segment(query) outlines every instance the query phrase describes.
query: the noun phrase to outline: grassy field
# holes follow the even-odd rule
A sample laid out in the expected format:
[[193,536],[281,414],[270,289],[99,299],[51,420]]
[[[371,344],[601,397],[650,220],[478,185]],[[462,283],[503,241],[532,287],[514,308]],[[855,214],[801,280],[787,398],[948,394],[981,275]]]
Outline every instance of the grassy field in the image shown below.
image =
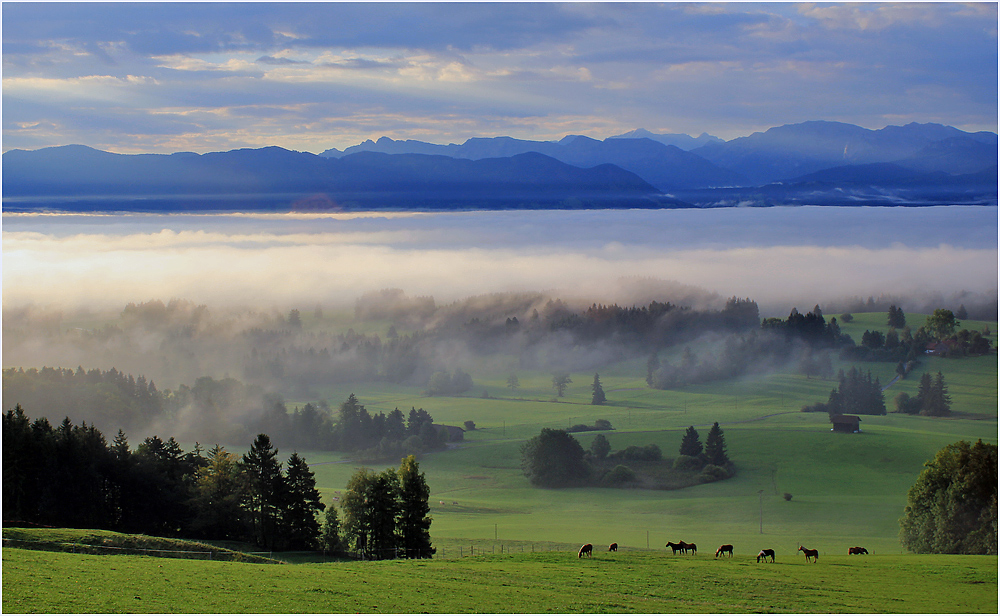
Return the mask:
[[779,553],[777,563],[758,564],[748,555],[717,559],[709,555],[671,557],[664,552],[622,551],[615,554],[598,553],[591,559],[578,559],[575,552],[552,552],[466,558],[456,561],[395,561],[268,566],[128,556],[95,556],[7,549],[3,550],[3,612],[8,613],[466,613],[812,613],[997,613],[997,557],[821,555],[818,563],[808,565],[800,555]]
[[[600,371],[609,403],[598,407],[589,404],[593,374],[574,374],[565,398],[554,398],[550,375],[521,372],[517,391],[505,387],[509,368],[494,357],[492,373],[477,365],[466,369],[475,376],[475,397],[427,397],[411,388],[376,383],[331,388],[323,393],[333,406],[352,392],[373,412],[422,406],[440,423],[459,425],[470,419],[479,427],[451,450],[425,455],[419,460],[431,488],[432,534],[448,559],[459,545],[485,542],[497,551],[500,545],[538,542],[618,544],[635,548],[662,548],[667,541],[693,541],[708,548],[731,542],[744,554],[769,546],[786,553],[803,543],[837,554],[856,544],[885,553],[902,553],[896,534],[908,491],[927,460],[944,445],[960,440],[997,440],[997,356],[959,359],[925,358],[916,373],[885,391],[888,410],[897,391],[915,394],[918,375],[925,371],[945,374],[955,416],[941,419],[893,414],[862,417],[862,434],[833,434],[825,414],[801,414],[800,407],[826,399],[836,380],[782,373],[661,392],[645,387],[645,360],[624,361]],[[719,420],[738,471],[733,479],[674,491],[623,490],[604,488],[545,490],[531,487],[520,472],[520,445],[544,427],[560,428],[601,418],[610,420],[616,429],[605,433],[613,449],[656,443],[668,458],[676,455],[684,429],[694,424],[704,437],[711,423]],[[305,452],[327,503],[359,466],[331,453]],[[858,315],[844,329],[857,339],[865,329],[886,330],[884,313]],[[858,364],[888,384],[894,374],[894,363]],[[595,433],[577,433],[576,438],[588,449]],[[907,315],[914,328],[924,321],[921,315]],[[997,329],[995,323],[967,323],[977,328]]]
[[[431,562],[311,563],[306,557],[285,559],[301,564],[272,566],[121,556],[92,556],[4,549],[3,609],[15,612],[647,612],[792,612],[997,613],[997,558],[905,555],[896,536],[908,489],[937,449],[959,440],[997,442],[997,355],[956,360],[926,357],[916,373],[885,390],[887,409],[898,391],[914,394],[921,372],[943,372],[952,398],[953,417],[863,416],[860,434],[832,434],[826,415],[800,413],[802,406],[826,400],[837,381],[782,372],[661,392],[645,386],[645,358],[625,361],[599,369],[608,401],[603,407],[589,404],[593,373],[574,373],[565,397],[556,399],[549,374],[519,370],[514,357],[494,357],[462,366],[476,381],[470,396],[428,398],[417,388],[376,382],[330,387],[319,393],[335,408],[352,392],[371,412],[425,408],[439,424],[461,425],[471,419],[478,426],[462,442],[419,459],[431,490],[432,539],[439,552]],[[729,480],[672,491],[589,488],[546,490],[531,487],[520,471],[520,445],[546,427],[560,428],[607,418],[617,429],[604,433],[614,449],[656,443],[669,459],[676,455],[684,429],[693,424],[704,438],[713,422],[719,421],[738,474]],[[338,453],[304,451],[326,504],[332,502],[360,465]],[[842,328],[858,341],[864,329],[886,330],[884,313],[860,314]],[[667,541],[697,542],[700,552],[696,558],[669,557],[663,546]],[[894,375],[894,363],[858,364],[887,384]],[[821,550],[820,564],[807,565],[796,551],[799,544]],[[759,565],[751,558],[763,547],[777,550],[778,564]],[[587,541],[599,548],[594,560],[579,561],[574,549]],[[721,543],[734,544],[736,557],[721,563],[711,556]],[[858,544],[873,552],[872,557],[847,557],[847,548]],[[989,327],[995,344],[997,323],[964,323],[962,327]],[[510,373],[518,373],[520,387],[512,391],[505,384]],[[575,437],[588,449],[596,433],[579,433]],[[611,556],[602,550],[615,541],[623,550]],[[914,329],[924,316],[906,315]],[[399,461],[369,465],[378,471]],[[289,409],[310,400],[288,400]],[[281,448],[280,460],[293,453]]]

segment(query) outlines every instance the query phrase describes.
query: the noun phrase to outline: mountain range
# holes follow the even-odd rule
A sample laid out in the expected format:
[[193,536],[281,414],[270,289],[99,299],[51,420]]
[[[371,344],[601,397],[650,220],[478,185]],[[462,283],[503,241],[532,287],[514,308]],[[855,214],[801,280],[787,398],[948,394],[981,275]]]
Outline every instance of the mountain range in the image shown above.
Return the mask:
[[12,150],[3,154],[3,206],[7,211],[44,209],[103,210],[362,209],[647,208],[749,205],[923,205],[960,203],[997,205],[998,139],[994,132],[971,133],[938,124],[911,124],[874,130],[837,122],[813,121],[781,126],[728,141],[707,135],[656,134],[641,129],[601,140],[575,134],[556,141],[533,141],[502,137],[469,139],[464,143],[443,145],[384,137],[341,150],[330,149],[318,155],[271,147],[199,154],[192,153],[121,155],[76,145],[30,150]]

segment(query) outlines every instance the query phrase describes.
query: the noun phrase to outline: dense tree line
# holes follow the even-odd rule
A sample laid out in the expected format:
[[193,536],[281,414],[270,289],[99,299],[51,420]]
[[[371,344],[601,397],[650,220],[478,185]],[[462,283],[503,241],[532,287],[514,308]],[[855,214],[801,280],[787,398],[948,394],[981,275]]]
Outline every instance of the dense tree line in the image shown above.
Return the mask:
[[916,482],[909,490],[903,516],[900,520],[900,540],[908,550],[919,553],[982,554],[998,554],[997,518],[998,452],[997,445],[978,440],[974,445],[964,440],[948,445],[937,452],[933,460],[928,461]]
[[303,458],[293,453],[284,471],[268,436],[261,433],[241,460],[218,445],[207,453],[199,446],[185,453],[174,438],[148,437],[132,451],[122,430],[109,445],[101,431],[84,423],[77,427],[67,418],[55,429],[44,417],[31,421],[20,405],[3,414],[3,518],[64,527],[100,528],[165,536],[178,536],[252,541],[270,549],[308,549],[314,546],[319,529],[314,513],[323,510],[312,474]]
[[370,414],[352,395],[336,413],[323,401],[289,410],[279,396],[265,393],[262,388],[231,379],[198,378],[192,386],[182,385],[175,390],[160,390],[143,376],[134,377],[115,370],[74,370],[47,367],[40,370],[7,369],[3,370],[3,396],[28,408],[55,409],[59,415],[85,417],[94,426],[106,431],[149,432],[172,427],[176,438],[185,441],[203,439],[237,444],[251,442],[254,434],[265,433],[292,447],[313,450],[332,450],[362,453],[365,459],[391,459],[444,447],[450,438],[447,431],[433,424],[433,418],[423,409],[411,409],[407,418],[397,409],[389,414]]
[[838,374],[838,388],[831,391],[827,402],[803,407],[802,412],[826,412],[831,416],[843,414],[885,415],[886,411],[882,389],[878,377],[872,377],[871,372],[862,373],[855,366],[845,373],[842,369]]
[[80,366],[76,370],[45,367],[40,369],[7,368],[2,371],[3,399],[18,401],[30,408],[60,408],[63,414],[68,416],[87,417],[104,424],[131,430],[147,425],[163,415],[165,404],[164,394],[157,389],[155,384],[141,375],[137,377],[114,369],[103,371],[96,369],[86,371]]

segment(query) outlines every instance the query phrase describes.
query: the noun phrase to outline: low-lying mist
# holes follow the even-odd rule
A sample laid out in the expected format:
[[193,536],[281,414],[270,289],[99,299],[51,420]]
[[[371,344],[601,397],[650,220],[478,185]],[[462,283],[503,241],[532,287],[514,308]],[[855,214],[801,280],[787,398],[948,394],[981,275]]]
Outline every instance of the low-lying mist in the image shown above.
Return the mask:
[[[768,334],[739,339],[764,317],[786,317],[793,306],[804,312],[818,304],[829,317],[843,312],[886,311],[891,303],[911,314],[964,307],[970,319],[997,319],[997,208],[774,208],[763,210],[591,212],[516,212],[326,216],[3,216],[3,367],[28,370],[48,366],[71,370],[82,383],[90,370],[109,371],[197,400],[199,391],[235,391],[226,407],[210,417],[195,403],[172,397],[173,413],[130,425],[142,431],[240,440],[284,398],[319,400],[326,385],[382,380],[422,389],[464,370],[475,364],[496,375],[520,371],[590,372],[617,361],[665,352],[660,380],[700,379],[750,368],[776,370],[815,361],[804,349],[780,346]],[[687,346],[695,355],[671,368],[667,363]],[[64,406],[43,413],[57,420],[73,410]]]

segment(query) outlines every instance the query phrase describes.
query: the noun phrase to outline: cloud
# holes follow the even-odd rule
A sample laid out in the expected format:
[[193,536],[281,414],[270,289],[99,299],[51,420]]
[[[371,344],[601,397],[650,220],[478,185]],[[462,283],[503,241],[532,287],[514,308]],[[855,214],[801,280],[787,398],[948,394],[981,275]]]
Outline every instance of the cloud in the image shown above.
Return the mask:
[[[129,302],[178,297],[212,305],[349,305],[364,292],[386,288],[404,288],[409,295],[432,295],[441,302],[492,292],[550,290],[589,301],[623,301],[611,296],[618,279],[633,277],[675,281],[727,296],[749,297],[768,305],[812,304],[833,297],[912,291],[986,291],[997,281],[996,208],[876,208],[869,212],[840,208],[772,208],[768,210],[621,212],[513,212],[355,217],[264,216],[136,217],[117,218],[113,234],[95,217],[4,217],[4,304],[82,304],[113,308]],[[863,228],[894,229],[894,235],[858,233]]]
[[[902,123],[936,121],[970,130],[997,130],[996,5],[937,3],[906,4],[664,3],[70,3],[13,3],[4,7],[4,148],[78,143],[120,151],[206,150],[273,145],[316,152],[384,135],[445,143],[483,135],[508,135],[525,139],[558,138],[562,126],[599,138],[641,127],[670,127],[674,132],[709,133],[729,139],[771,126],[815,119],[837,120],[881,129],[890,117]],[[296,112],[262,126],[242,126],[237,115],[230,125],[167,124],[161,109],[184,108],[248,109],[253,106],[303,105]],[[385,126],[349,126],[335,120],[365,115],[395,120]],[[60,126],[63,133],[9,129],[19,125]],[[121,83],[86,83],[93,76],[103,76]]]

